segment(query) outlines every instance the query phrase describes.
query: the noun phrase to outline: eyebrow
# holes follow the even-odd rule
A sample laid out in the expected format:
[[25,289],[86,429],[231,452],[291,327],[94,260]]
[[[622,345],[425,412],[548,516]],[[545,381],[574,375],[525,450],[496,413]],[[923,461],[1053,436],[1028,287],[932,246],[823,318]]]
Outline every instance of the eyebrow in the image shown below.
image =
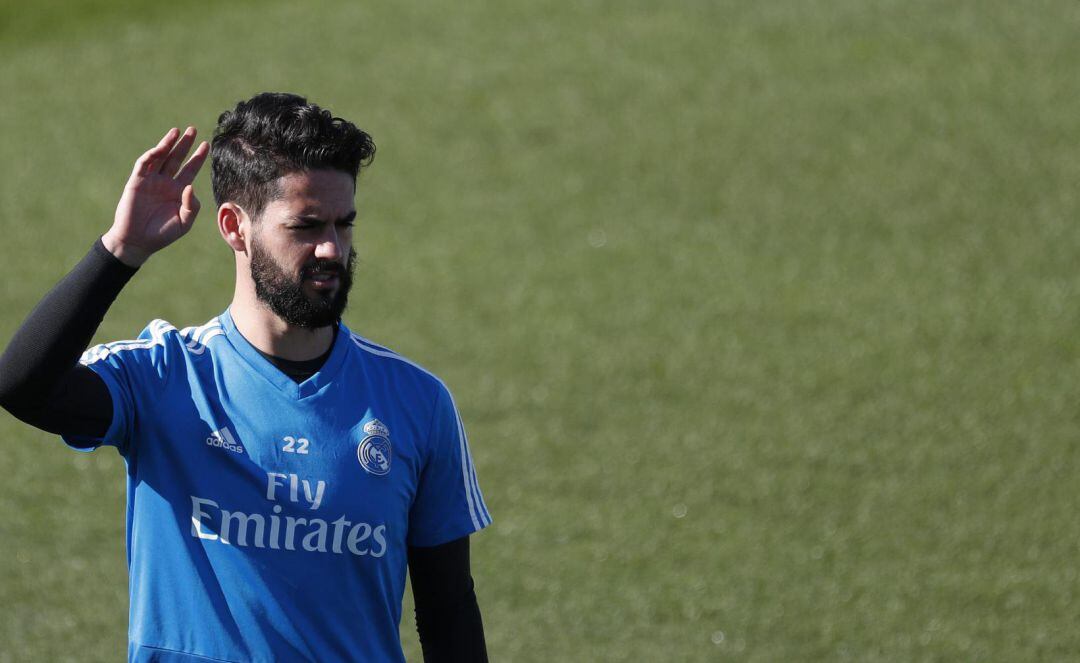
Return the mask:
[[[323,219],[313,215],[302,214],[292,217],[293,220],[316,224],[322,224],[327,222]],[[333,221],[333,223],[346,223],[353,222],[357,215],[355,210],[344,216]]]

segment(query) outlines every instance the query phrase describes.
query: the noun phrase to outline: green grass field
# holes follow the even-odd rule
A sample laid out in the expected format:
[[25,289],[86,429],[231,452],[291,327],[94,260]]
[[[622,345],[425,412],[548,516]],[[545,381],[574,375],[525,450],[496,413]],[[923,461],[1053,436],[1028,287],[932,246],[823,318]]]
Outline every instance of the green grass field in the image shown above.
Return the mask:
[[[474,570],[492,661],[996,661],[1080,660],[1080,500],[1078,436],[1080,249],[1080,5],[1067,1],[781,0],[774,2],[477,2],[151,3],[53,0],[0,8],[0,211],[3,344],[42,295],[107,227],[132,160],[170,126],[193,122],[208,136],[222,110],[260,90],[302,92],[373,133],[380,152],[358,191],[360,267],[347,321],[357,331],[430,367],[455,390],[494,525],[473,539]],[[4,414],[0,416],[0,661],[122,660],[127,616],[122,460],[111,450],[82,455]],[[224,310],[231,294],[233,262],[213,227],[208,174],[196,183],[205,209],[192,235],[149,262],[110,312],[98,339],[132,338],[152,318],[197,325]],[[401,632],[410,661],[420,657],[408,606]]]

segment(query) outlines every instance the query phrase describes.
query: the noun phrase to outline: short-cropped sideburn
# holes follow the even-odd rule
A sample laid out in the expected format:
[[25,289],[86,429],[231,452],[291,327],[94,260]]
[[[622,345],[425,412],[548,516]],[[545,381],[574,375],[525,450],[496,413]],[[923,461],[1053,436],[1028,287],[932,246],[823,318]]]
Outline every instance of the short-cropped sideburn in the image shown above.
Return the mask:
[[324,169],[333,169],[349,174],[355,181],[361,167],[369,165],[374,158],[375,146],[371,136],[351,123],[332,114],[298,95],[283,93],[261,93],[221,114],[211,143],[211,177],[213,193],[218,207],[225,202],[235,202],[254,218],[278,195],[276,183],[279,178],[290,173]]

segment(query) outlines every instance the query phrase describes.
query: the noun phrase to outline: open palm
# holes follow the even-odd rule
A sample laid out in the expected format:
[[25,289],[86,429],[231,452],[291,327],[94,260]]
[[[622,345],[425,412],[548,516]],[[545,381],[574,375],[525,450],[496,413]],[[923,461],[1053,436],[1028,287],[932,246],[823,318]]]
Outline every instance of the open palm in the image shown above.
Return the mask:
[[192,183],[209,152],[209,144],[203,141],[186,162],[184,160],[195,139],[196,131],[190,126],[182,135],[177,129],[170,129],[156,146],[144,153],[136,162],[117,207],[113,225],[103,238],[103,242],[118,258],[134,266],[142,264],[149,256],[180,238],[190,229],[200,208]]

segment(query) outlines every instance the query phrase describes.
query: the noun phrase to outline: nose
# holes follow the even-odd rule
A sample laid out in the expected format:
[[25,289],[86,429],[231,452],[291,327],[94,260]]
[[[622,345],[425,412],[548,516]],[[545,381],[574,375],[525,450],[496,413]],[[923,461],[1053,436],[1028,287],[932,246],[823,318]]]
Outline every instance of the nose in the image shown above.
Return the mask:
[[318,259],[340,261],[344,251],[343,239],[333,224],[328,224],[328,230],[319,241],[315,248],[315,257]]

